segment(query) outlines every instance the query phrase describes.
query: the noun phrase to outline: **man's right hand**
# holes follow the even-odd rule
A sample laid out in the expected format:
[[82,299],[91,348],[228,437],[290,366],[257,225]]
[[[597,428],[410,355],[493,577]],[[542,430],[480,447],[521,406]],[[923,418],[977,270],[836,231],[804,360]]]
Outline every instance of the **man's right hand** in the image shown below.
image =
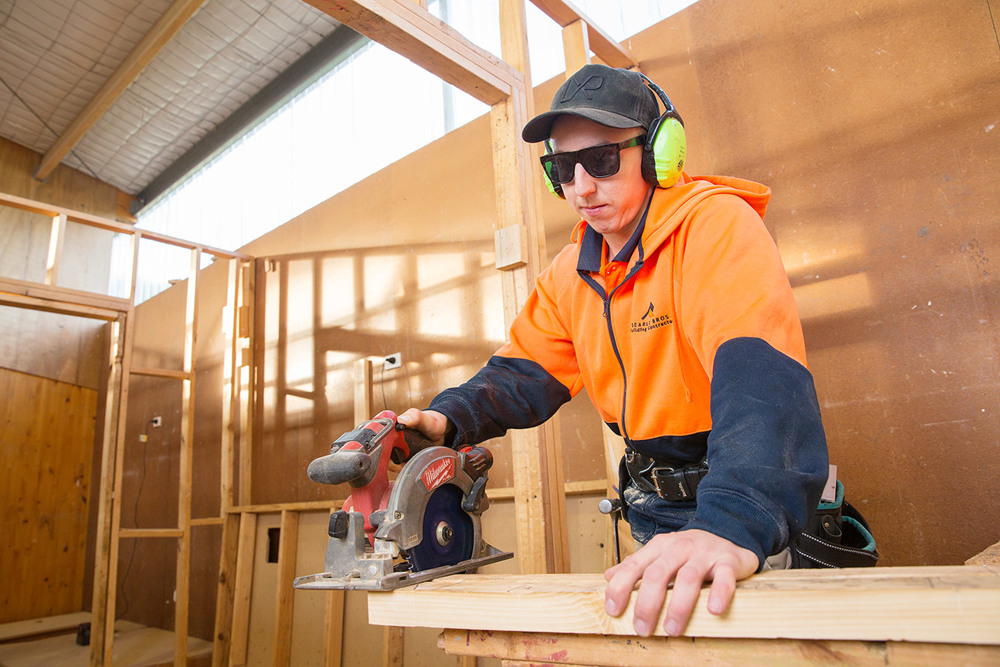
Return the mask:
[[397,416],[397,422],[407,427],[421,432],[437,445],[443,445],[448,422],[447,418],[441,413],[431,410],[420,410],[416,408],[411,408]]

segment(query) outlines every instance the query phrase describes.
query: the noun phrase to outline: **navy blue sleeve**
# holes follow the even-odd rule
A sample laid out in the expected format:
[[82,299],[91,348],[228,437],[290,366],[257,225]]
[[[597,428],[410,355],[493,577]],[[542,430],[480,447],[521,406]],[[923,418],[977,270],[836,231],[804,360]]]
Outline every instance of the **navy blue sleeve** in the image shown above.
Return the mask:
[[813,378],[805,367],[758,338],[735,338],[720,346],[715,357],[711,390],[712,430],[708,438],[708,473],[697,488],[697,513],[683,529],[700,528],[755,552],[762,565],[765,558],[783,549],[800,533],[817,506],[828,475],[828,454]]
[[428,408],[444,414],[454,427],[454,432],[445,444],[453,448],[465,445],[474,445],[491,438],[502,436],[509,429],[534,427],[549,419],[571,396],[569,390],[536,362],[522,359],[493,356],[473,378],[458,387],[447,389],[433,399]]

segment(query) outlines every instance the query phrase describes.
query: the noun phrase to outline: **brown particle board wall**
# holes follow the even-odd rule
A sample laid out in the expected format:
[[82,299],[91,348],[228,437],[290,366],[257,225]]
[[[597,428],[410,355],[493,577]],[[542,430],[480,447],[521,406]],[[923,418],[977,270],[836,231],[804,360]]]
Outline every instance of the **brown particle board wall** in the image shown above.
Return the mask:
[[886,565],[956,565],[996,541],[1000,531],[987,506],[1000,470],[1000,274],[993,265],[1000,252],[1000,190],[996,186],[996,156],[1000,154],[1000,50],[988,3],[958,5],[920,0],[831,3],[773,3],[762,0],[703,0],[631,40],[643,68],[666,88],[686,120],[692,146],[691,172],[739,175],[768,184],[774,192],[765,221],[780,248],[799,306],[833,462],[838,465],[849,498],[871,521]]

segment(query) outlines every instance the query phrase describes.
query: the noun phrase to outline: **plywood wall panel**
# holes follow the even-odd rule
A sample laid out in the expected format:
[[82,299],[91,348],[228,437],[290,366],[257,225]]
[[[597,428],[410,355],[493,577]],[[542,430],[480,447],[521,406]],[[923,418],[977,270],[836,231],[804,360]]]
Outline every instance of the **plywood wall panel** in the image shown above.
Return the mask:
[[918,0],[795,5],[749,0],[704,0],[632,40],[645,71],[665,86],[686,121],[691,146],[689,171],[744,176],[770,185],[774,194],[765,219],[784,259],[802,315],[811,370],[815,376],[833,462],[837,462],[850,499],[870,518],[886,565],[958,564],[996,540],[998,528],[981,512],[1000,470],[1000,383],[1000,288],[990,261],[1000,247],[1000,193],[995,186],[996,155],[1000,154],[1000,135],[995,131],[1000,95],[996,33],[987,5],[957,7]]
[[0,507],[4,508],[0,521],[3,547],[0,551],[0,622],[9,622],[83,610],[84,569],[97,396],[95,391],[21,373],[0,370],[0,456]]

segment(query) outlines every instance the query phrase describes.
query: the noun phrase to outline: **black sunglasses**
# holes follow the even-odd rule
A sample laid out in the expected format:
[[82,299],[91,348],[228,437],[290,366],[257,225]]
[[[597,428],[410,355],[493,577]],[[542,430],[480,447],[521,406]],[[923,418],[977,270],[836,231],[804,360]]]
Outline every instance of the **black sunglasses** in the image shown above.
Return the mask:
[[542,155],[540,161],[550,181],[555,184],[565,184],[574,180],[575,166],[579,162],[591,176],[597,178],[605,178],[616,174],[620,168],[620,151],[627,148],[643,144],[646,139],[646,135],[642,135],[620,142],[593,146],[576,151],[553,153]]

